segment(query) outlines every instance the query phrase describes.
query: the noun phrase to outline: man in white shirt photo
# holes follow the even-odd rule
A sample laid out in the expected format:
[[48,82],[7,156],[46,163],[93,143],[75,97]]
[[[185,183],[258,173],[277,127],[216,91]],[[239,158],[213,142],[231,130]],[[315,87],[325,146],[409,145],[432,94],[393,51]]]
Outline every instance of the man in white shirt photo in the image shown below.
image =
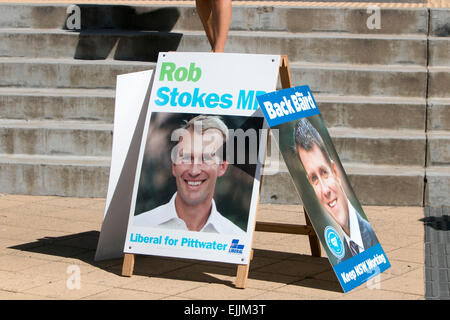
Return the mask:
[[228,128],[220,118],[215,116],[200,115],[187,122],[183,127],[173,131],[172,138],[177,138],[178,144],[173,150],[171,160],[172,174],[176,180],[177,191],[172,197],[169,202],[156,208],[138,215],[134,217],[133,225],[145,227],[158,227],[191,231],[241,235],[245,232],[217,211],[217,207],[213,198],[217,179],[225,174],[228,164],[219,154],[228,137]]
[[305,170],[308,180],[313,188],[319,201],[326,211],[337,223],[341,227],[344,237],[344,242],[345,256],[338,261],[340,262],[358,254],[378,243],[378,241],[372,228],[368,222],[364,219],[360,215],[350,202],[342,186],[340,177],[335,163],[331,159],[323,141],[317,130],[311,124],[306,118],[302,118],[296,124],[294,131],[294,138],[297,152]]

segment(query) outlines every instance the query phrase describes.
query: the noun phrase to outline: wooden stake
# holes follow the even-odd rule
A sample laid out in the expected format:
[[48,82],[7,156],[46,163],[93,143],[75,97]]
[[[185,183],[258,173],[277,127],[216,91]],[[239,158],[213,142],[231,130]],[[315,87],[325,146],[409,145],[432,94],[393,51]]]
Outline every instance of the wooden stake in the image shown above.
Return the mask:
[[310,235],[315,234],[313,229],[311,225],[305,225],[287,224],[281,223],[261,222],[256,223],[255,231],[269,232],[278,233],[295,234]]
[[122,276],[131,277],[133,274],[135,257],[135,254],[125,253],[123,262],[122,271]]
[[243,265],[238,265],[237,271],[236,280],[235,286],[238,288],[243,289],[245,288],[247,283],[249,270],[250,262],[249,264]]
[[280,79],[282,86],[283,89],[290,88],[292,87],[292,81],[290,72],[288,59],[287,55],[281,55],[280,65],[279,69]]
[[304,208],[305,217],[307,226],[309,226],[312,230],[312,231],[309,235],[309,239],[311,252],[312,256],[319,257],[321,257],[321,246],[320,241],[312,226],[311,222],[308,216],[306,209]]

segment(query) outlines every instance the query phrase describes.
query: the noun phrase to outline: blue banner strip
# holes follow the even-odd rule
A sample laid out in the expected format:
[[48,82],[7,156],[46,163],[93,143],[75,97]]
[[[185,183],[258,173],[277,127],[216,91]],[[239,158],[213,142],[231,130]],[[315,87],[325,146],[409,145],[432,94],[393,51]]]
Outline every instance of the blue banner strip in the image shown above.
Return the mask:
[[390,264],[380,244],[377,244],[361,253],[342,262],[335,266],[334,270],[345,293],[349,291],[390,268]]
[[309,86],[305,85],[281,90],[257,96],[258,103],[263,112],[264,116],[270,127],[273,127],[280,124],[315,115],[320,113]]

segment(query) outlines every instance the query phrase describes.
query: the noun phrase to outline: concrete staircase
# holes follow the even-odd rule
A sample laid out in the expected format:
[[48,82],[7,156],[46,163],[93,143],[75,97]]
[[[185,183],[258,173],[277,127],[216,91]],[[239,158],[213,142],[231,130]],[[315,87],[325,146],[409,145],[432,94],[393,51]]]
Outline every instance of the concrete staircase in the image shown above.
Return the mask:
[[[363,204],[382,205],[450,205],[449,189],[450,181],[450,11],[435,9],[381,9],[381,29],[369,29],[366,24],[369,16],[365,8],[323,8],[234,6],[232,25],[226,48],[228,52],[288,54],[294,85],[308,84],[313,91],[355,192]],[[47,194],[87,197],[105,197],[109,172],[113,125],[115,76],[119,74],[154,68],[157,55],[160,51],[209,51],[209,46],[193,6],[111,6],[81,5],[81,32],[65,30],[67,5],[13,5],[1,4],[0,28],[0,193]],[[261,201],[275,203],[299,203],[285,166],[281,160],[279,173],[264,176]]]
[[430,17],[428,77],[427,116],[427,136],[426,182],[425,203],[431,205],[445,204],[446,206],[450,206],[450,13],[448,9],[442,10],[431,10]]

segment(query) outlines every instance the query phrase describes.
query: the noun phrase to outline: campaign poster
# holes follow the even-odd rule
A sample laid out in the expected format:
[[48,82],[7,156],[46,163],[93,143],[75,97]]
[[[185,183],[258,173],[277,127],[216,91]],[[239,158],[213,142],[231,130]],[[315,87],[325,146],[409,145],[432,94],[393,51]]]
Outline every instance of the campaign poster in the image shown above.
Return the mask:
[[138,160],[124,251],[130,253],[194,259],[241,264],[248,264],[260,187],[261,170],[267,139],[267,126],[255,96],[276,90],[280,56],[243,54],[189,53],[168,53],[160,53],[155,72]]
[[114,116],[114,131],[108,188],[104,213],[99,239],[95,255],[95,261],[119,258],[123,257],[123,247],[126,235],[133,187],[139,149],[142,139],[142,134],[147,111],[153,75],[153,70],[142,71],[119,75],[117,77]]
[[278,130],[279,141],[277,143],[297,191],[307,212],[315,231],[319,238],[340,283],[345,293],[349,291],[381,273],[391,266],[370,223],[353,191],[313,96],[308,86],[298,86],[258,96],[258,101],[271,130]]

